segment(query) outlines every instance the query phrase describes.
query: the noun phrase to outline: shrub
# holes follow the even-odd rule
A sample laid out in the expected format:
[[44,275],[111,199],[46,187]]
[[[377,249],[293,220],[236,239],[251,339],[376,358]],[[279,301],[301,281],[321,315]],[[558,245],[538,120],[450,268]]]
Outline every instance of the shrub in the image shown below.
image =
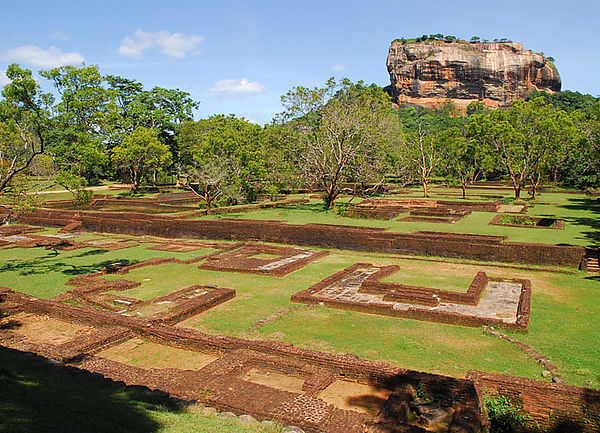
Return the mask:
[[502,395],[492,397],[488,396],[484,397],[485,406],[490,422],[490,433],[515,433],[527,431],[527,426],[531,421],[530,417],[522,413],[521,409],[506,397]]
[[521,215],[516,215],[504,214],[501,220],[501,224],[510,224],[528,226],[538,226],[538,220],[533,218]]

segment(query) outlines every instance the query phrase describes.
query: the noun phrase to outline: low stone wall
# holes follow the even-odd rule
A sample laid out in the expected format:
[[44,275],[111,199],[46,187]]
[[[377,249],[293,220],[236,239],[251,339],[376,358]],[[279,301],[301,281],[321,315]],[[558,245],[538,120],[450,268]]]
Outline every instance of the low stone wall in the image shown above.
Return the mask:
[[[211,256],[198,267],[201,269],[231,272],[237,272],[262,275],[268,275],[282,277],[294,271],[302,268],[311,262],[327,255],[328,251],[318,251],[318,252],[294,248],[261,244],[248,244],[232,251]],[[253,256],[264,254],[276,256],[272,258],[258,258]]]
[[352,250],[428,256],[434,256],[505,262],[580,268],[585,256],[585,247],[503,241],[501,236],[493,236],[430,232],[396,233],[374,228],[321,224],[295,225],[277,221],[242,220],[232,219],[208,220],[191,220],[175,219],[163,216],[134,213],[119,213],[41,209],[33,213],[19,215],[19,222],[35,225],[62,227],[72,221],[81,221],[84,229],[91,231],[122,233],[168,237],[259,241]]
[[365,279],[359,292],[387,294],[392,291],[401,292],[404,296],[394,298],[402,299],[410,302],[417,297],[425,295],[429,298],[437,300],[436,302],[426,303],[426,305],[437,305],[438,301],[470,305],[477,305],[481,294],[488,282],[488,278],[485,272],[478,272],[469,287],[466,293],[455,292],[423,287],[418,287],[396,283],[389,283],[381,282],[382,279],[398,271],[400,266],[394,265],[381,268],[381,270]]
[[[427,288],[422,288],[392,283],[379,283],[378,279],[397,271],[397,266],[384,267],[381,274],[376,273],[365,279],[362,284],[365,289],[359,289],[359,293],[374,293],[378,294],[399,293],[397,298],[383,297],[383,301],[412,303],[416,306],[401,310],[394,308],[392,303],[385,304],[373,302],[363,302],[351,300],[318,296],[319,292],[327,288],[337,281],[349,276],[360,268],[371,266],[367,263],[357,263],[332,275],[307,289],[293,295],[290,301],[307,304],[323,304],[329,307],[372,314],[398,317],[463,326],[474,327],[485,325],[492,325],[520,332],[527,332],[530,315],[531,285],[529,280],[489,278],[482,272],[478,273],[469,288],[468,293],[456,293]],[[444,298],[445,302],[461,303],[468,305],[477,305],[480,296],[488,281],[506,281],[521,284],[521,291],[516,312],[515,322],[509,323],[499,319],[455,312],[418,308],[417,305],[436,306],[440,299],[435,297]]]
[[[132,211],[138,209],[156,213],[165,213],[186,212],[188,217],[190,212],[196,215],[207,215],[206,209],[199,209],[198,204],[202,201],[195,195],[182,198],[161,198],[161,196],[168,196],[168,194],[162,194],[155,198],[141,198],[129,197],[117,198],[109,195],[95,196],[91,204],[79,207],[75,207],[72,200],[55,200],[46,202],[45,206],[52,209],[75,210],[91,210],[104,208],[108,210],[119,210]],[[288,199],[290,200],[271,201],[238,206],[228,206],[215,208],[211,209],[210,214],[220,214],[244,212],[267,208],[283,207],[288,205],[309,202],[309,199]]]
[[477,371],[469,371],[466,377],[478,383],[484,394],[492,395],[503,395],[520,407],[526,415],[531,416],[533,425],[537,424],[548,431],[565,432],[595,432],[600,431],[600,390],[582,388],[547,382]]

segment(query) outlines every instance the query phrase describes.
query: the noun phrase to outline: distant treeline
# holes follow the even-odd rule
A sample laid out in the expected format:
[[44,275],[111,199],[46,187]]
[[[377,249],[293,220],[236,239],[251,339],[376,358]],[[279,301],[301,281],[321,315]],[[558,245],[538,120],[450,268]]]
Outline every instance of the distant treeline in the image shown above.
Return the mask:
[[425,195],[432,180],[439,179],[464,188],[476,179],[509,179],[518,198],[525,187],[534,193],[543,182],[578,188],[597,187],[600,182],[600,101],[592,96],[568,91],[551,94],[537,92],[503,110],[490,110],[480,103],[472,103],[463,114],[450,102],[435,110],[411,107],[394,110],[389,97],[379,86],[331,79],[321,88],[295,87],[282,97],[283,110],[269,125],[260,126],[232,115],[217,115],[195,121],[192,110],[199,105],[185,91],[155,87],[148,90],[135,80],[114,76],[102,76],[96,66],[65,66],[39,73],[54,84],[58,97],[42,92],[31,71],[12,64],[6,72],[11,82],[4,87],[0,101],[0,191],[20,189],[28,175],[55,179],[81,201],[89,200],[83,188],[104,180],[121,180],[130,184],[134,193],[143,185],[152,185],[168,177],[198,194],[207,207],[251,201],[260,195],[298,188],[313,188],[325,192],[325,204],[330,207],[340,192],[340,184],[349,182],[376,186],[391,179],[404,184],[419,182]]

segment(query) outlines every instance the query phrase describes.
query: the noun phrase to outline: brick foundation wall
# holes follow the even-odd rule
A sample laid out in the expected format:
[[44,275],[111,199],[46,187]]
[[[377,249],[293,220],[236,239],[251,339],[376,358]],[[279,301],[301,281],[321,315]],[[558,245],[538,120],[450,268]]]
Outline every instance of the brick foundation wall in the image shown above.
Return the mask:
[[482,388],[484,393],[490,395],[503,395],[522,407],[523,411],[532,417],[533,423],[539,424],[542,428],[554,431],[575,432],[600,432],[600,390],[576,387],[553,383],[477,371],[468,371],[467,378],[477,382]]
[[33,213],[20,215],[19,221],[28,224],[50,226],[62,226],[74,220],[81,221],[84,229],[94,231],[170,237],[259,241],[362,251],[458,258],[579,268],[585,256],[585,247],[512,242],[503,241],[501,237],[446,233],[423,232],[405,233],[394,233],[374,228],[320,224],[295,225],[277,221],[239,220],[228,219],[212,220],[193,220],[175,219],[163,216],[134,213],[119,213],[41,209]]

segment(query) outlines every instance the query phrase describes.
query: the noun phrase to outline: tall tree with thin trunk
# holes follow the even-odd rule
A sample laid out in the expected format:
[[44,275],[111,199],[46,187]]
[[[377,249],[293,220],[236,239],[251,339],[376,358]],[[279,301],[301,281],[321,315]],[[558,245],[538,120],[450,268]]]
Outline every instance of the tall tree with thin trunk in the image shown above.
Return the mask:
[[52,129],[52,121],[48,109],[54,103],[51,94],[42,93],[38,84],[33,78],[31,70],[23,69],[14,63],[7,68],[6,76],[11,82],[4,87],[0,104],[0,194],[15,177],[26,170],[32,163],[37,156],[45,153],[47,139]]
[[441,160],[441,153],[437,141],[437,137],[433,134],[426,132],[419,122],[417,132],[410,132],[406,135],[406,139],[403,150],[405,157],[406,163],[413,175],[413,177],[419,181],[422,187],[424,197],[428,197],[429,187],[434,171],[438,166]]
[[329,210],[341,191],[340,185],[344,180],[378,181],[385,173],[380,162],[386,158],[384,149],[389,143],[389,137],[385,126],[390,123],[385,120],[393,116],[389,96],[376,86],[365,86],[361,83],[354,84],[347,80],[339,82],[330,79],[324,88],[307,89],[302,87],[294,88],[281,99],[286,110],[280,117],[289,121],[289,125],[296,133],[289,136],[293,139],[290,148],[297,158],[299,172],[308,184],[315,185],[323,191],[325,208]]

